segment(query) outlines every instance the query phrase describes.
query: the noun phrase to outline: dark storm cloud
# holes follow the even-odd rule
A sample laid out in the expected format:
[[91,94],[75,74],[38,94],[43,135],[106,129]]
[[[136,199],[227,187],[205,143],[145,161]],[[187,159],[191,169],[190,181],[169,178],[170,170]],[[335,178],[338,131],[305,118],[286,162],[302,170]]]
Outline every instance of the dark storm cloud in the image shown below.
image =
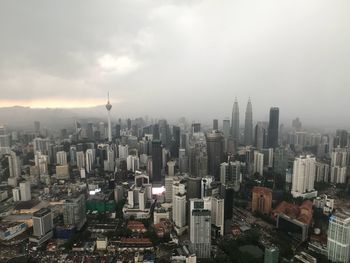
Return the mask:
[[213,1],[129,1],[19,1],[9,0],[0,2],[0,82],[1,96],[0,105],[8,105],[15,101],[38,100],[73,99],[104,99],[106,92],[110,89],[114,102],[120,101],[114,107],[115,114],[146,115],[178,117],[183,115],[199,120],[216,117],[221,118],[230,115],[233,99],[237,95],[243,113],[248,96],[252,97],[255,120],[266,118],[269,107],[273,105],[281,107],[281,117],[287,119],[299,116],[314,124],[330,118],[338,120],[339,125],[350,121],[347,109],[350,92],[350,32],[349,1],[300,0],[294,1],[258,0]]

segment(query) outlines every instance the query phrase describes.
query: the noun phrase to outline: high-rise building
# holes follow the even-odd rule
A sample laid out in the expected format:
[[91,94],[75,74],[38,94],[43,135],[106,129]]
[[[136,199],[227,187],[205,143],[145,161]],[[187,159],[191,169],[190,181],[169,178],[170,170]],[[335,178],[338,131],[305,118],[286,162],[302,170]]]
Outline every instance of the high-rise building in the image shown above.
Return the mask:
[[252,104],[250,98],[249,98],[246,109],[245,116],[245,122],[244,139],[245,145],[253,145],[253,117]]
[[268,131],[268,147],[271,148],[276,148],[278,145],[278,139],[279,121],[279,108],[277,107],[272,107],[270,110],[269,124]]
[[234,140],[236,144],[237,146],[239,142],[240,133],[239,124],[239,107],[238,102],[236,97],[233,106],[232,112],[231,127],[231,135]]
[[186,150],[184,149],[179,149],[179,170],[181,173],[188,172],[189,160],[188,156],[186,154]]
[[57,161],[56,163],[60,165],[66,165],[67,163],[67,153],[64,151],[59,151],[56,153],[56,157]]
[[189,144],[188,148],[189,152],[189,171],[191,175],[200,177],[204,176],[208,174],[208,159],[207,144],[206,139],[204,133],[200,132],[199,132],[192,134],[189,138]]
[[85,157],[86,164],[85,169],[86,167],[86,172],[89,173],[92,171],[93,166],[95,163],[95,150],[93,149],[87,149],[86,152],[86,159]]
[[201,124],[199,123],[193,123],[192,126],[192,133],[196,133],[201,131]]
[[287,151],[284,147],[279,147],[277,148],[276,148],[273,156],[274,160],[273,165],[273,169],[276,174],[284,176],[288,167],[288,163],[289,155]]
[[332,153],[331,154],[331,171],[330,182],[333,183],[345,183],[346,181],[347,168],[349,163],[349,150],[346,148],[338,148],[340,147],[333,149]]
[[263,175],[264,159],[264,154],[257,151],[254,151],[254,157],[253,172],[254,174],[257,173],[260,175]]
[[232,162],[234,161],[228,161],[230,162],[225,162],[220,165],[220,182],[225,186],[231,186],[235,188],[237,190],[239,190],[240,183],[242,175],[241,172],[241,163],[238,161]]
[[63,216],[64,224],[67,225],[75,225],[77,229],[78,230],[79,230],[83,227],[86,222],[86,209],[85,198],[83,194],[80,194],[80,195],[74,198],[69,199],[64,202],[63,209]]
[[34,121],[34,131],[36,136],[39,136],[40,134],[40,121]]
[[259,212],[263,214],[269,214],[271,210],[272,204],[272,190],[268,188],[255,186],[252,191],[252,212],[258,211]]
[[204,201],[200,199],[190,199],[190,232],[191,250],[195,253],[198,258],[210,258],[211,248],[211,211],[204,208]]
[[152,143],[152,180],[155,182],[161,182],[162,180],[161,174],[162,170],[162,145],[160,140],[153,140]]
[[41,243],[47,240],[53,236],[53,216],[51,210],[48,208],[43,208],[38,211],[34,212],[32,217],[33,221],[33,236],[37,237],[40,242]]
[[231,126],[230,121],[229,119],[224,119],[223,122],[223,134],[225,139],[227,139],[230,135],[230,131],[231,129],[230,124]]
[[214,119],[213,122],[213,130],[218,130],[219,129],[218,124],[218,119]]
[[172,157],[177,158],[179,157],[180,141],[180,127],[176,126],[173,126],[172,143],[172,148],[171,153]]
[[24,182],[20,183],[20,191],[21,201],[27,201],[31,200],[31,186],[29,181]]
[[108,100],[106,106],[106,107],[108,114],[108,133],[107,131],[108,135],[108,142],[112,142],[112,133],[111,122],[111,118],[110,113],[112,106],[110,103],[109,98],[109,92],[108,94]]
[[179,178],[174,178],[173,183],[172,193],[173,213],[173,220],[175,225],[175,229],[178,233],[182,233],[183,232],[186,225],[186,202],[187,204],[186,197],[186,188],[185,184],[183,184]]
[[336,213],[330,217],[329,221],[328,234],[327,249],[328,259],[333,262],[348,263],[350,262],[350,211],[347,210],[337,209]]
[[80,169],[85,168],[85,155],[83,151],[77,151],[76,154],[77,163],[77,167]]
[[127,158],[127,170],[134,172],[137,172],[135,171],[139,170],[139,157],[134,155],[129,155]]
[[255,146],[259,151],[267,146],[267,137],[268,123],[266,122],[257,122],[256,126],[255,127]]
[[348,139],[349,135],[347,131],[345,130],[337,130],[336,133],[336,137],[334,139],[334,147],[338,147],[343,148],[347,146],[348,144]]
[[215,131],[207,133],[206,139],[207,143],[208,161],[208,174],[214,176],[216,180],[219,180],[220,174],[220,164],[222,163],[223,159],[223,141],[224,143],[222,133],[217,131]]
[[300,120],[298,116],[297,118],[292,121],[292,126],[295,130],[296,131],[301,131],[302,125],[302,124]]
[[307,156],[302,156],[295,158],[293,166],[292,187],[291,193],[295,197],[300,197],[298,196],[304,197],[313,196],[315,193],[317,196],[317,192],[314,191],[314,184],[316,172],[316,158],[310,155],[305,155]]

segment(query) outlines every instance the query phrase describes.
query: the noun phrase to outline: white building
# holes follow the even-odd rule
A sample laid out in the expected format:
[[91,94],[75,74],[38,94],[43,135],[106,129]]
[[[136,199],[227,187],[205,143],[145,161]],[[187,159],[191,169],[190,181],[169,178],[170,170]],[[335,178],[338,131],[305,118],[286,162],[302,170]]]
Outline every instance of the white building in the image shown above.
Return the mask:
[[338,210],[335,214],[331,216],[329,222],[327,247],[328,259],[333,262],[347,263],[350,262],[350,211]]
[[28,181],[20,183],[20,191],[21,201],[27,201],[31,200],[31,188],[30,183],[31,182]]
[[190,232],[191,250],[195,253],[198,258],[209,258],[211,251],[211,210],[205,209],[204,205],[204,201],[200,199],[190,199]]
[[339,148],[334,149],[331,155],[331,171],[330,182],[333,183],[345,183],[346,181],[347,167],[349,163],[349,154],[348,149],[341,148],[337,147]]
[[261,153],[257,151],[254,151],[254,157],[253,172],[254,174],[257,173],[260,175],[263,175],[264,159],[264,154]]
[[86,163],[86,172],[89,173],[92,171],[92,168],[95,162],[95,153],[94,149],[87,149],[86,152],[86,159],[85,157]]
[[62,165],[66,165],[67,163],[67,153],[64,151],[58,151],[56,154],[57,164]]
[[13,201],[16,202],[21,200],[20,197],[20,188],[18,187],[14,188],[12,190],[13,197]]
[[76,158],[77,166],[80,170],[81,169],[85,168],[85,155],[83,151],[79,151],[77,152],[76,153]]
[[318,192],[314,190],[314,185],[316,173],[316,158],[310,155],[305,155],[307,156],[302,156],[295,158],[293,167],[292,188],[291,192],[294,197],[316,197]]
[[139,170],[139,157],[133,155],[129,155],[127,158],[127,170],[134,172],[137,172],[135,171]]
[[127,158],[129,154],[128,145],[118,145],[118,157],[122,159],[126,159]]

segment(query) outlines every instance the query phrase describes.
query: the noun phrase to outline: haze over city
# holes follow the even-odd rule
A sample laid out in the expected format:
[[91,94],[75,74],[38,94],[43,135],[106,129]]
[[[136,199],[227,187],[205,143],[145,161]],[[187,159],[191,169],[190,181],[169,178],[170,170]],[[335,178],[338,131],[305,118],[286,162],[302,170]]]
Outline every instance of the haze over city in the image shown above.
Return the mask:
[[240,105],[245,105],[250,95],[253,103],[254,120],[267,119],[270,105],[281,107],[281,118],[285,122],[299,116],[307,125],[348,126],[350,119],[347,113],[350,78],[348,72],[350,60],[349,44],[350,40],[348,12],[350,5],[348,1],[242,1],[194,1],[107,1],[103,4],[96,1],[49,1],[2,1],[0,11],[0,30],[2,37],[0,44],[0,84],[1,90],[0,107],[19,106],[29,106],[35,108],[76,108],[103,105],[108,91],[114,104],[113,118],[148,115],[157,118],[177,118],[182,115],[194,120],[207,121],[215,118],[229,117],[234,97],[238,97]]
[[349,112],[350,84],[350,2],[346,0],[165,0],[59,0],[5,0],[0,2],[0,263],[290,263],[350,263],[350,116]]

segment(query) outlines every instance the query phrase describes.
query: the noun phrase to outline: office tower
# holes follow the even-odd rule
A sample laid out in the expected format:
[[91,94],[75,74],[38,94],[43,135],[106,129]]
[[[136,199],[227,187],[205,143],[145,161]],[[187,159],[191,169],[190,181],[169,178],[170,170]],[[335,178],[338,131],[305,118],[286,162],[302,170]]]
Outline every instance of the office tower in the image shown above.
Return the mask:
[[21,201],[20,194],[20,189],[21,188],[17,187],[12,189],[13,201],[16,202]]
[[276,148],[278,145],[278,138],[279,120],[279,108],[277,107],[272,107],[270,110],[269,124],[268,129],[268,147],[271,148]]
[[121,125],[120,124],[116,124],[115,127],[115,137],[118,139],[122,138],[121,137]]
[[179,149],[179,171],[182,173],[188,172],[189,160],[188,156],[186,154],[186,150],[184,149]]
[[230,125],[230,121],[229,119],[225,119],[224,121],[223,119],[223,134],[225,139],[226,139],[230,136],[230,132],[231,128]]
[[220,165],[220,182],[225,186],[231,186],[235,188],[237,190],[239,190],[241,178],[241,165],[239,161],[227,161],[229,162],[225,162]]
[[172,200],[173,196],[173,188],[174,176],[166,176],[165,179],[165,201],[169,203],[172,203],[173,199]]
[[38,138],[36,138],[33,140],[34,154],[37,152],[41,152],[43,154],[47,155],[49,154],[49,150],[50,140],[48,139]]
[[31,200],[31,186],[29,181],[24,182],[20,183],[20,191],[21,201],[27,201]]
[[204,201],[200,199],[190,199],[190,232],[191,250],[195,253],[198,258],[210,258],[211,246],[211,214],[210,210],[204,208]]
[[164,169],[164,172],[167,166],[167,163],[170,159],[170,154],[169,150],[163,147],[162,150],[162,169]]
[[224,206],[225,202],[224,199],[223,199],[218,196],[212,196],[211,198],[210,196],[211,202],[211,207],[210,211],[211,211],[212,224],[219,228],[219,233],[222,237],[224,234]]
[[69,161],[71,166],[75,166],[77,162],[77,159],[76,154],[77,150],[75,145],[71,146],[70,145],[69,156],[70,161]]
[[56,157],[57,161],[56,163],[62,165],[66,165],[67,163],[67,153],[64,151],[59,151],[56,153]]
[[196,133],[201,131],[201,124],[199,123],[193,123],[192,126],[192,133]]
[[214,119],[213,122],[213,130],[218,130],[219,129],[218,124],[218,119]]
[[297,118],[292,121],[292,127],[293,127],[295,131],[301,131],[302,127],[302,124],[298,116]]
[[32,217],[33,223],[33,235],[36,237],[43,237],[47,240],[53,236],[53,216],[51,210],[48,208],[43,208],[38,211],[34,212]]
[[310,155],[305,155],[307,156],[302,156],[295,158],[293,166],[292,188],[291,192],[294,197],[298,197],[300,196],[305,197],[309,193],[314,191],[314,184],[316,172],[316,158]]
[[171,153],[172,157],[177,158],[179,157],[180,141],[180,127],[176,126],[173,126],[173,132],[172,136],[173,138],[172,142],[173,142],[172,146],[172,150]]
[[128,145],[118,145],[118,157],[124,159],[126,159],[129,154],[129,149]]
[[245,122],[244,139],[245,145],[253,145],[253,119],[252,104],[250,98],[249,98],[246,109],[245,116]]
[[327,249],[328,259],[333,262],[337,262],[346,263],[350,262],[350,211],[341,209],[337,209],[336,213],[330,217],[329,222],[328,232]]
[[266,122],[257,122],[256,126],[255,127],[255,146],[259,151],[267,146],[267,137],[268,123]]
[[106,107],[108,114],[108,142],[112,142],[112,133],[111,122],[110,111],[112,107],[111,103],[110,105],[109,96],[109,92],[108,95],[108,100],[106,106]]
[[252,212],[258,211],[259,212],[263,214],[269,214],[271,210],[272,204],[272,190],[268,188],[255,186],[252,191]]
[[162,170],[162,148],[161,141],[159,140],[153,140],[152,143],[152,180],[155,182],[161,182],[162,180],[161,174]]
[[65,200],[64,204],[63,205],[63,216],[64,224],[67,225],[75,225],[78,231],[81,229],[86,222],[86,208],[85,198],[83,194],[80,194],[79,196],[69,199]]
[[345,130],[337,130],[336,133],[336,137],[334,139],[334,147],[338,147],[343,148],[347,146],[348,144],[348,136],[349,136],[347,131]]
[[186,196],[187,194],[187,200],[194,198],[201,198],[201,177],[188,177],[187,180],[187,191]]
[[48,174],[48,159],[49,159],[47,155],[43,155],[39,152],[37,152],[34,157],[35,157],[35,167],[36,165],[39,169],[39,173],[40,175],[44,175]]
[[85,159],[86,163],[85,168],[86,168],[86,172],[89,173],[92,171],[93,166],[95,163],[95,150],[93,149],[88,149],[87,148],[85,156],[86,155]]
[[234,140],[236,146],[238,145],[239,141],[240,130],[239,129],[239,107],[238,102],[236,97],[233,106],[232,112],[231,127],[231,135]]
[[17,156],[15,152],[11,151],[9,155],[7,156],[8,160],[9,168],[9,174],[11,178],[17,178],[21,175],[21,171],[20,160],[18,156]]
[[85,156],[83,151],[80,151],[76,152],[77,163],[77,167],[80,169],[85,168]]
[[169,146],[169,142],[170,134],[169,125],[166,120],[159,120],[160,139],[160,140],[162,143],[162,145],[166,147]]
[[329,182],[330,168],[330,166],[328,164],[320,162],[316,162],[316,170],[315,181],[318,182]]
[[284,176],[288,167],[288,161],[289,155],[287,151],[284,147],[280,147],[276,148],[273,156],[274,160],[273,165],[273,171],[277,174],[282,175]]
[[179,180],[175,180],[174,178],[173,187],[172,194],[173,194],[172,198],[173,206],[173,220],[175,225],[175,229],[178,233],[180,232],[181,233],[186,225],[186,186]]
[[168,176],[172,177],[173,176],[175,175],[175,166],[176,162],[174,161],[169,161],[168,163],[167,161],[168,172]]
[[269,168],[273,168],[273,163],[274,149],[272,148],[264,148],[266,149],[261,149],[261,152],[264,156],[264,166],[268,167]]
[[129,155],[127,158],[127,170],[134,172],[137,172],[135,171],[139,170],[139,157],[134,155]]
[[189,161],[189,171],[191,175],[200,177],[204,176],[208,174],[208,159],[207,144],[206,139],[204,133],[200,132],[199,132],[192,134],[190,137],[188,149]]
[[160,140],[160,129],[159,124],[153,124],[153,128],[152,130],[153,136],[153,140]]
[[215,131],[207,133],[206,139],[207,143],[208,161],[208,174],[214,176],[216,180],[219,180],[220,172],[220,164],[222,163],[223,159],[223,138],[222,133],[217,131]]
[[254,157],[253,172],[254,174],[258,173],[259,175],[263,175],[264,159],[264,154],[261,153],[257,151],[254,151]]
[[40,122],[38,121],[34,121],[34,131],[36,136],[39,136],[40,134]]
[[331,154],[331,171],[330,182],[333,183],[346,183],[347,165],[348,167],[349,161],[349,153],[348,149],[340,148],[339,147],[334,149],[333,150]]

